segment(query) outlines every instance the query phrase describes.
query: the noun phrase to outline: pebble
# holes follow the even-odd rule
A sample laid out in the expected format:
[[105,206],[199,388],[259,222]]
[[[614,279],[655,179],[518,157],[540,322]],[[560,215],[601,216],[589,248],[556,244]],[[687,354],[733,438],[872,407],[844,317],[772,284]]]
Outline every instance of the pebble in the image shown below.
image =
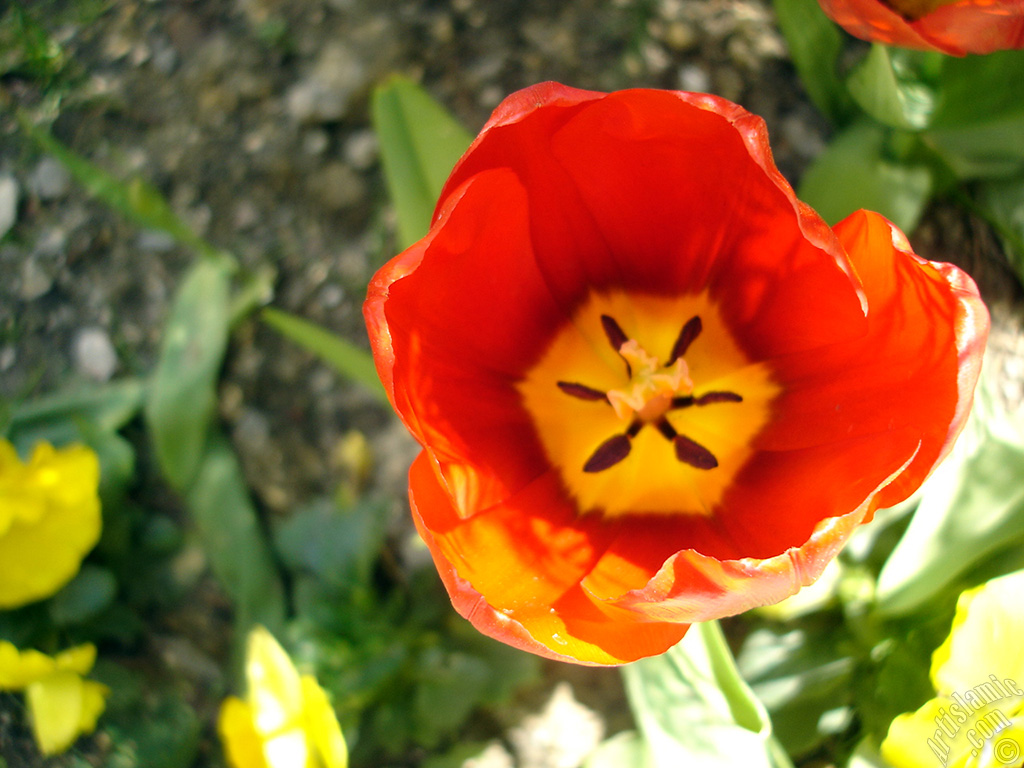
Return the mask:
[[176,247],[176,242],[173,236],[162,230],[148,229],[140,231],[136,239],[136,244],[140,251],[148,253],[166,253],[171,251]]
[[285,97],[286,108],[293,119],[301,123],[337,121],[346,115],[351,101],[356,93],[367,85],[368,73],[362,59],[348,47],[337,40],[324,46],[310,72],[301,80],[289,89]]
[[678,81],[680,89],[685,91],[705,93],[709,92],[711,85],[710,78],[706,70],[695,64],[688,64],[681,67],[678,72]]
[[549,701],[541,713],[524,718],[522,724],[510,732],[509,737],[516,751],[520,768],[578,768],[598,745],[603,737],[605,728],[604,723],[600,715],[581,704],[575,699],[571,685],[564,681],[556,686]]
[[55,158],[47,156],[41,159],[31,172],[27,180],[27,185],[30,192],[41,201],[47,201],[57,199],[66,195],[70,187],[71,179],[70,174],[62,163]]
[[103,383],[111,379],[118,363],[117,354],[106,330],[98,327],[89,327],[79,331],[73,341],[73,358],[75,366],[82,375],[97,382]]
[[353,132],[345,142],[343,148],[343,153],[346,161],[354,168],[358,170],[368,170],[378,158],[379,145],[376,133],[371,128]]
[[365,184],[359,174],[344,163],[335,162],[329,163],[312,174],[307,180],[307,187],[311,195],[325,208],[332,211],[339,211],[357,204],[365,197],[366,191]]
[[40,263],[40,259],[35,256],[31,256],[23,262],[21,269],[21,282],[18,294],[23,301],[32,301],[39,298],[49,292],[53,286],[54,276]]
[[0,239],[13,227],[17,219],[17,208],[19,196],[19,184],[12,174],[0,174]]
[[497,742],[491,742],[480,754],[466,761],[462,764],[462,768],[515,768],[515,764],[513,758],[503,746]]

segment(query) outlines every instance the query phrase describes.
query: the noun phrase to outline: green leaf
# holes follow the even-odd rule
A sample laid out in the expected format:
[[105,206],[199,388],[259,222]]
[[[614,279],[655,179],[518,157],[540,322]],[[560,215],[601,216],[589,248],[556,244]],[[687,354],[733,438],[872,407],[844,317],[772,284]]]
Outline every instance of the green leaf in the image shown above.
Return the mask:
[[229,268],[222,260],[202,259],[191,267],[177,293],[164,331],[160,355],[145,404],[145,415],[161,470],[177,491],[184,491],[195,477],[216,406],[216,384],[228,339],[229,315]]
[[116,579],[110,571],[90,564],[85,564],[73,580],[58,592],[49,603],[50,615],[56,625],[64,625],[80,623],[96,615],[110,605],[116,595],[117,589]]
[[843,45],[840,32],[824,13],[816,0],[774,0],[774,7],[779,26],[787,42],[791,57],[809,97],[823,114],[834,124],[840,125],[852,118],[855,108],[838,73],[838,64]]
[[378,377],[372,355],[367,351],[315,324],[280,310],[267,307],[261,313],[262,320],[283,335],[313,353],[341,375],[364,386],[386,404],[387,398],[384,389]]
[[1024,176],[1011,179],[987,181],[980,186],[978,197],[978,203],[984,214],[995,227],[1003,242],[1006,252],[1020,279],[1024,283]]
[[850,639],[832,624],[806,622],[804,627],[790,629],[765,627],[753,631],[745,640],[737,661],[740,670],[755,694],[770,713],[776,736],[791,755],[806,755],[832,734],[826,713],[841,712],[851,704],[850,690],[855,661],[844,653],[842,645]]
[[875,43],[867,57],[856,67],[847,79],[847,84],[850,94],[862,109],[881,123],[899,129],[918,130],[927,126],[935,107],[935,91],[904,68],[897,68],[889,47]]
[[483,698],[491,678],[491,672],[482,660],[472,655],[456,652],[448,653],[436,647],[422,653],[417,660],[417,681],[413,696],[413,730],[416,743],[428,749],[436,748],[444,736],[456,729],[466,720],[473,709]]
[[958,126],[965,127],[997,119],[1024,114],[1024,51],[1002,51],[983,56],[946,57],[940,75],[942,100],[934,118],[934,125],[948,127]]
[[372,101],[372,119],[378,138],[388,189],[397,214],[400,245],[405,248],[421,238],[428,232],[434,209],[444,183],[456,162],[469,146],[472,138],[445,109],[416,84],[404,77],[394,76],[375,90]]
[[645,659],[622,668],[628,697],[646,747],[643,765],[647,768],[672,768],[683,765],[713,768],[792,766],[774,739],[767,713],[740,676],[717,621],[693,625],[681,643],[661,656]]
[[235,604],[236,639],[242,642],[253,624],[261,623],[274,633],[282,626],[285,614],[284,592],[273,557],[262,530],[238,462],[227,440],[217,430],[210,435],[195,482],[186,494],[186,502],[197,529],[201,543],[215,575]]
[[879,614],[890,616],[909,613],[945,591],[957,591],[956,580],[973,566],[1007,548],[1020,546],[1024,541],[1024,436],[1024,414],[1008,413],[1001,406],[995,382],[984,373],[975,397],[975,407],[962,434],[950,455],[922,487],[919,505],[906,532],[883,568],[879,577],[877,598]]
[[927,143],[937,151],[960,178],[981,178],[1004,177],[1024,173],[1024,51],[1003,51],[984,56],[969,56],[962,58],[948,58],[944,64],[940,80],[942,99],[927,133]]
[[20,403],[12,410],[10,428],[12,433],[30,431],[50,424],[81,420],[87,421],[100,431],[117,431],[136,416],[142,403],[144,385],[140,380],[131,378],[117,381],[101,386],[80,388],[41,397],[32,401]]
[[[114,706],[113,701],[101,721],[102,728],[108,734],[111,748],[104,762],[105,768],[185,768],[194,764],[198,753],[203,725],[198,716],[179,694],[168,690],[153,690],[149,685],[147,695],[137,695],[131,707]],[[113,692],[119,680],[104,680]]]
[[18,113],[19,121],[23,130],[45,151],[61,161],[78,183],[94,196],[140,226],[164,231],[176,240],[206,256],[218,256],[222,258],[231,258],[199,237],[180,219],[157,189],[142,178],[137,177],[121,181],[64,145],[43,128],[37,126],[24,114]]
[[350,508],[340,510],[331,500],[321,500],[293,514],[277,527],[274,533],[275,544],[286,566],[295,571],[302,570],[310,571],[327,584],[337,587],[367,585],[384,540],[388,519],[388,504],[374,501],[364,501]]
[[798,196],[814,208],[831,226],[862,207],[883,214],[908,234],[915,228],[933,191],[932,173],[928,166],[908,161],[900,161],[888,158],[886,129],[873,123],[858,122],[837,135],[806,172],[798,188]]

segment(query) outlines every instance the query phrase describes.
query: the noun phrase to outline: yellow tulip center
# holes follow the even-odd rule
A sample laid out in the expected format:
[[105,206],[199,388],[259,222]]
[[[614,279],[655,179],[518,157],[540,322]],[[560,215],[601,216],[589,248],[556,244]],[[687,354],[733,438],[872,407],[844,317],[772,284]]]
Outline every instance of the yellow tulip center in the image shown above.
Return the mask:
[[770,404],[779,391],[766,365],[751,362],[736,343],[712,302],[705,296],[670,298],[622,292],[593,294],[554,338],[543,356],[518,386],[547,456],[583,513],[597,512],[609,516],[629,514],[681,514],[710,515],[751,451],[751,443],[770,418]]

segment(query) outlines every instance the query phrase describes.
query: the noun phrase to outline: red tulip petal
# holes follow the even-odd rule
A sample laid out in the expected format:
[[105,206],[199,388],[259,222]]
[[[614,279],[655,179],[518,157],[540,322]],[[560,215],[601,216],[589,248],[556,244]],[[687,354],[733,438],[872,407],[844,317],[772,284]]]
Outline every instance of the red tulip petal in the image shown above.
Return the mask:
[[[414,521],[432,556],[456,610],[483,633],[508,644],[548,658],[586,664],[617,664],[665,651],[681,638],[688,627],[677,624],[637,622],[634,617],[627,621],[609,622],[607,613],[601,613],[585,597],[553,560],[553,556],[540,550],[534,550],[534,562],[522,540],[502,545],[503,532],[499,526],[482,526],[469,536],[479,536],[475,543],[484,543],[484,550],[461,550],[448,539],[449,534],[460,526],[459,519],[437,479],[425,451],[414,462],[410,470],[410,500]],[[481,577],[489,595],[494,588],[499,598],[508,598],[510,589],[529,598],[531,588],[549,599],[548,603],[524,604],[497,610],[471,580],[464,577],[456,565],[466,567],[466,555],[471,555],[476,563],[488,571],[473,570],[470,577]],[[588,603],[590,616],[580,609],[581,601]],[[541,558],[550,561],[537,570]],[[553,608],[556,603],[562,603],[560,611]],[[609,611],[625,612],[609,606]],[[554,594],[569,589],[569,594]],[[573,556],[571,545],[566,554]],[[490,534],[496,537],[486,542]]]
[[1024,48],[1024,4],[1019,0],[966,0],[942,6],[914,21],[909,21],[880,0],[818,0],[826,14],[851,34],[861,39],[922,50],[934,50],[958,56]]
[[1024,50],[1024,3],[1019,0],[962,0],[957,3],[941,7],[913,23],[915,30],[937,47],[952,53],[986,54],[1001,50]]
[[921,50],[935,50],[954,55],[963,55],[964,51],[959,47],[940,46],[921,35],[907,20],[880,0],[818,0],[827,15],[851,34],[861,39]]
[[410,490],[416,498],[420,517],[434,534],[437,547],[463,579],[488,598],[493,607],[511,612],[539,606],[547,608],[578,582],[600,555],[611,533],[605,530],[601,519],[578,520],[575,508],[565,496],[555,471],[547,472],[502,503],[480,511],[467,518],[461,517],[432,467],[429,452],[425,452],[415,463],[410,473]]
[[374,277],[364,309],[380,374],[395,408],[421,444],[429,445],[444,469],[450,491],[464,514],[497,503],[547,469],[530,421],[520,407],[514,383],[521,371],[530,365],[550,330],[565,321],[563,309],[554,302],[530,255],[525,196],[515,177],[506,170],[481,172],[453,194],[428,236],[391,262]]
[[[589,104],[551,138],[555,159],[569,174],[618,266],[592,278],[592,284],[665,294],[710,293],[729,322],[739,343],[756,359],[850,338],[862,334],[863,312],[849,268],[834,237],[817,215],[797,203],[792,190],[772,166],[763,121],[738,107],[711,96],[655,91],[624,91]],[[542,269],[567,257],[564,248],[553,252],[535,241],[535,250]]]

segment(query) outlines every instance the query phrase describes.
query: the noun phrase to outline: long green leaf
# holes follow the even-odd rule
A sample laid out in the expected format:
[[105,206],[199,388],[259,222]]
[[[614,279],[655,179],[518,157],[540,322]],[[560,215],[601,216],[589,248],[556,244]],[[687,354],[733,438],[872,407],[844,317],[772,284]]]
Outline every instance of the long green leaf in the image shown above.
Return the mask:
[[1003,51],[984,56],[970,56],[962,58],[948,58],[943,65],[940,81],[942,100],[927,132],[927,141],[961,178],[1004,178],[1024,172],[1024,51]]
[[44,423],[80,419],[90,422],[97,430],[116,431],[133,418],[138,412],[142,404],[144,385],[139,379],[126,378],[100,386],[86,387],[44,396],[29,402],[20,403],[14,407],[11,415],[10,428],[12,432],[30,429]]
[[222,260],[202,259],[190,268],[175,297],[164,332],[160,355],[149,389],[144,411],[160,467],[171,485],[180,492],[186,490],[196,474],[216,405],[216,384],[228,340],[230,268]]
[[22,127],[41,148],[58,159],[88,192],[140,226],[164,231],[180,243],[195,249],[203,255],[230,258],[198,236],[177,216],[164,197],[155,187],[140,177],[134,177],[125,181],[116,178],[100,167],[74,152],[42,128],[35,125],[26,116],[19,114],[19,120]]
[[915,228],[933,190],[932,172],[928,166],[911,162],[902,162],[886,157],[886,129],[873,123],[858,122],[837,135],[806,172],[798,187],[798,196],[818,211],[829,224],[834,224],[858,209],[863,208],[880,212],[909,234]]
[[468,147],[472,138],[447,111],[416,84],[404,77],[395,76],[376,89],[372,101],[372,119],[378,138],[389,192],[396,210],[400,243],[404,249],[426,234],[441,190],[455,163]]
[[215,575],[235,604],[236,639],[243,640],[252,624],[261,623],[273,632],[282,626],[285,614],[284,592],[270,548],[263,533],[240,466],[226,438],[217,430],[211,432],[196,479],[186,495],[186,502],[197,529],[201,543]]
[[[740,669],[754,692],[770,713],[776,736],[789,752],[796,756],[808,754],[835,733],[829,729],[829,721],[821,716],[827,712],[851,716],[854,660],[844,653],[844,647],[851,643],[850,636],[832,622],[805,620],[797,628],[787,625],[758,628],[746,637],[737,661]],[[839,730],[846,726],[845,720],[840,717]]]
[[774,7],[779,26],[787,42],[791,57],[808,95],[821,112],[834,124],[843,125],[856,113],[853,104],[839,75],[838,64],[842,48],[842,38],[839,31],[823,12],[816,0],[774,0]]
[[875,43],[868,55],[849,76],[847,83],[850,94],[867,113],[883,124],[899,129],[918,130],[927,126],[935,107],[935,91],[920,79],[906,76],[896,69],[889,47]]
[[1007,255],[1015,268],[1020,279],[1024,284],[1024,175],[1012,179],[988,181],[980,186],[978,204],[981,211],[996,228],[1003,241]]
[[376,372],[372,356],[369,352],[313,323],[280,310],[268,307],[262,311],[261,318],[270,326],[288,338],[316,355],[341,375],[363,385],[386,404],[387,398]]
[[[715,621],[694,625],[681,643],[661,656],[642,660],[621,669],[643,744],[642,761],[634,764],[639,768],[675,768],[682,765],[698,768],[778,768],[792,765],[773,737],[771,724],[765,710],[740,676],[721,630]],[[629,754],[638,751],[635,742],[618,742],[615,748]]]

